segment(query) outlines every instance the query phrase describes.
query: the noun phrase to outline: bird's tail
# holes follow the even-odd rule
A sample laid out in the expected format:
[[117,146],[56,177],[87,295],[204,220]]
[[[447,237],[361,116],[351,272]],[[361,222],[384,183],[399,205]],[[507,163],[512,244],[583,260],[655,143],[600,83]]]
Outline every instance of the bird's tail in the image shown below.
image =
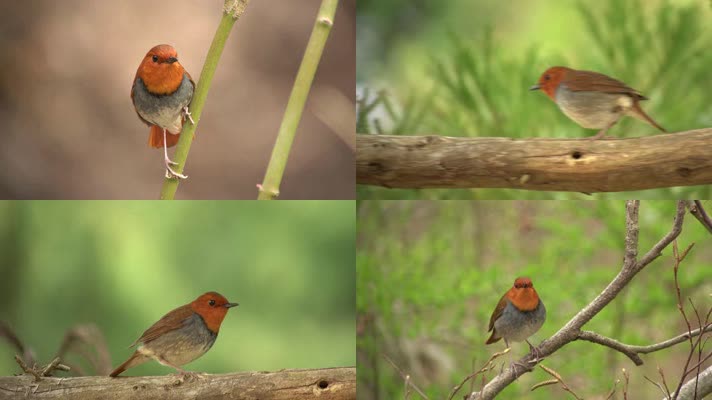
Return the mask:
[[496,342],[500,340],[502,338],[500,337],[496,337],[495,335],[495,331],[493,328],[491,336],[488,339],[485,344],[491,344]]
[[108,375],[111,377],[115,377],[117,376],[126,370],[132,367],[136,366],[145,362],[149,360],[148,357],[136,351],[132,356],[119,366],[115,370]]
[[638,101],[635,101],[633,106],[631,110],[631,114],[635,117],[642,120],[647,122],[658,129],[663,132],[668,132],[645,113],[639,105]]
[[[163,129],[156,125],[152,125],[150,129],[150,133],[148,143],[151,147],[158,148],[163,148],[164,144],[164,140]],[[174,134],[168,131],[166,137],[167,147],[175,146],[178,142],[181,133]]]

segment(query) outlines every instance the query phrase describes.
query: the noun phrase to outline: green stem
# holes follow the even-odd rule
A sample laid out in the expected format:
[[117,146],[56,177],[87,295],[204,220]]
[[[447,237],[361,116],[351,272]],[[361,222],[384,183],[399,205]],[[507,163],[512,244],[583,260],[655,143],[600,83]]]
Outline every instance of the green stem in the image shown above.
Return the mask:
[[[187,122],[184,126],[175,153],[173,160],[179,164],[174,168],[177,173],[183,173],[187,158],[205,103],[212,80],[220,58],[230,32],[235,23],[244,12],[249,0],[225,0],[222,19],[218,27],[207,55],[190,107],[190,111],[195,124]],[[166,200],[173,200],[179,183],[179,178],[165,178],[159,199]]]
[[326,42],[330,33],[339,0],[322,0],[318,15],[293,87],[277,137],[263,183],[259,187],[258,200],[270,200],[276,198],[279,194],[279,188],[297,128]]

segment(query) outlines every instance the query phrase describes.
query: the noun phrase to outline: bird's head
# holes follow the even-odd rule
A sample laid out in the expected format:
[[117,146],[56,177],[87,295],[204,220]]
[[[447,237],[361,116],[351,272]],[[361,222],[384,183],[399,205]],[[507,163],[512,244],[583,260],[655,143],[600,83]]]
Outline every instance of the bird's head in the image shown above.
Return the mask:
[[137,75],[144,83],[147,89],[152,93],[159,95],[163,95],[173,93],[180,85],[184,77],[185,70],[178,60],[178,55],[175,49],[171,45],[162,44],[154,47],[147,53],[139,67]]
[[203,318],[208,328],[216,334],[219,330],[220,326],[227,313],[229,308],[238,306],[238,303],[231,303],[223,296],[215,292],[207,292],[199,297],[191,303],[192,310]]
[[552,99],[555,100],[555,92],[561,82],[570,71],[573,71],[569,68],[560,66],[555,66],[547,69],[540,77],[537,84],[531,87],[530,90],[541,90]]
[[533,286],[531,279],[527,277],[519,277],[515,279],[513,287],[508,291],[507,296],[514,306],[523,311],[530,311],[536,309],[539,303],[539,298],[537,293]]

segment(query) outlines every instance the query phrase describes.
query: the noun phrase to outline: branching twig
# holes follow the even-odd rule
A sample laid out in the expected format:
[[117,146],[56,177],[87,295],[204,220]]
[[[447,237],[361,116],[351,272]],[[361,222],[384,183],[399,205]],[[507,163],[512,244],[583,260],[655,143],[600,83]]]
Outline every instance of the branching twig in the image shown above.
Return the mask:
[[564,391],[568,392],[578,400],[584,400],[576,394],[564,381],[562,377],[556,371],[541,364],[538,366],[547,373],[555,378],[555,379],[547,381],[534,385],[531,389],[531,391],[543,386],[552,384],[559,383]]
[[503,351],[494,353],[485,364],[483,367],[467,376],[461,383],[454,387],[449,396],[447,400],[452,400],[456,394],[464,385],[468,381],[472,379],[474,383],[474,379],[477,375],[482,374],[494,368],[494,364],[493,361],[497,358],[506,354],[511,350],[508,348]]
[[23,371],[34,376],[34,381],[36,382],[40,381],[42,377],[46,377],[51,376],[51,374],[54,370],[69,371],[70,369],[69,367],[61,363],[60,357],[57,357],[51,362],[45,366],[36,366],[30,367],[22,360],[20,356],[15,355],[15,360]]
[[688,207],[691,213],[708,231],[708,232],[712,233],[712,220],[706,212],[702,205],[701,200],[695,200],[693,201],[688,201]]
[[[663,249],[681,234],[686,208],[686,201],[678,201],[675,216],[671,230],[662,238],[646,253],[638,260],[638,236],[639,232],[638,217],[640,202],[635,200],[626,202],[626,226],[625,249],[623,266],[618,274],[601,293],[579,312],[563,327],[550,338],[543,341],[538,347],[538,358],[542,359],[550,355],[568,343],[577,339],[581,332],[581,328],[613,300],[634,277],[638,273],[660,255]],[[526,371],[514,368],[509,368],[493,378],[480,392],[470,394],[469,400],[480,399],[491,400],[506,387]],[[517,362],[521,365],[527,365],[537,361],[531,352]]]
[[394,361],[392,361],[386,354],[382,354],[385,360],[389,362],[393,367],[399,373],[406,383],[406,385],[412,387],[424,400],[429,400],[427,396],[417,385],[413,383],[411,379],[409,374],[407,374],[396,365]]
[[612,399],[615,393],[617,386],[617,385],[620,381],[621,380],[616,380],[615,379],[614,384],[609,393],[606,397],[606,400],[608,400]]

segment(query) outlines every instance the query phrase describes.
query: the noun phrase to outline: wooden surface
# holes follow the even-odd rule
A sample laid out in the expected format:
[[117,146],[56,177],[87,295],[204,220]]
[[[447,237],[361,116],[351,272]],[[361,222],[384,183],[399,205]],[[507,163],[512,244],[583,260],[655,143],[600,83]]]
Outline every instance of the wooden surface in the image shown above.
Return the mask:
[[394,188],[508,188],[545,191],[612,192],[708,184],[712,184],[712,128],[626,139],[555,139],[461,138],[438,136],[421,136],[357,135],[357,183]]
[[117,399],[178,399],[196,399],[207,400],[230,399],[291,400],[313,399],[326,400],[352,400],[356,398],[356,367],[306,370],[286,370],[275,372],[256,372],[213,375],[205,375],[200,378],[181,381],[177,375],[114,378],[99,376],[68,378],[44,378],[39,382],[35,382],[33,376],[0,377],[0,399],[70,399],[77,400],[100,399],[110,400]]

